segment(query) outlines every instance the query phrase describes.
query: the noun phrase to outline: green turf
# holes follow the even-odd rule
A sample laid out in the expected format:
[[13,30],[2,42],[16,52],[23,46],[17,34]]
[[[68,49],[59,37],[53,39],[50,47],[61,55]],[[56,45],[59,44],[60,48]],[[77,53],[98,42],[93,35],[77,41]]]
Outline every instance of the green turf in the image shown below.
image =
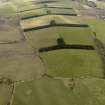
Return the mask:
[[86,19],[86,21],[91,27],[94,32],[96,32],[98,38],[104,43],[105,43],[105,22],[103,20],[97,19]]
[[11,97],[11,91],[10,86],[4,84],[0,84],[0,105],[7,105]]
[[47,46],[57,45],[57,38],[59,38],[58,34],[56,32],[56,27],[52,27],[52,28],[45,29],[32,31],[25,33],[25,36],[27,40],[30,45],[36,48],[49,47]]
[[15,1],[17,0],[13,1],[15,2],[16,5],[17,3],[18,11],[18,12],[21,11],[29,10],[34,8],[35,9],[41,7],[43,7],[43,5],[41,4],[34,5],[33,3],[25,0],[26,1],[21,0]]
[[18,16],[19,14],[22,18],[23,17],[35,16],[47,14],[46,10],[47,12],[47,10],[51,12],[49,13],[56,14],[76,14],[74,10],[72,9],[64,9],[50,8],[42,8],[40,9],[32,10],[18,13]]
[[105,83],[104,79],[102,80],[103,79],[93,78],[84,78],[86,79],[81,79],[81,82],[90,90],[94,97],[96,97],[99,102],[100,100],[100,105],[104,105],[105,101],[105,89],[104,91],[105,87]]
[[[56,45],[57,43],[57,39],[61,37],[64,38],[65,43],[68,44],[77,44],[86,45],[90,45],[95,46],[94,40],[92,39],[92,35],[93,35],[89,28],[78,28],[68,27],[70,28],[64,27],[53,27],[51,28],[38,30],[27,32],[25,35],[29,43],[33,46],[38,48],[47,47],[52,45]],[[37,36],[37,40],[36,38]],[[28,22],[27,23],[28,25]]]
[[6,3],[8,4],[2,5],[0,7],[0,16],[7,16],[5,17],[11,16],[15,16],[16,14],[16,10],[17,10],[16,6],[15,6],[12,4],[10,3]]
[[[53,20],[58,24],[83,24],[83,23],[80,18],[74,17],[75,16],[70,16],[56,15],[48,15],[44,16],[35,18],[33,18],[22,20],[20,22],[22,28],[25,29],[36,27],[40,26],[49,25],[52,20]],[[79,27],[78,29],[80,29]]]
[[72,9],[67,9],[55,8],[48,8],[46,9],[52,13],[58,14],[56,13],[61,14],[59,13],[64,14],[76,14],[74,10]]
[[95,2],[98,8],[100,8],[105,9],[105,2],[103,1],[97,1]]
[[[80,77],[91,76],[100,78],[104,76],[104,65],[100,56],[95,50],[91,51],[83,50],[77,50],[69,49],[52,51],[44,53],[40,53],[41,61],[38,56],[34,55],[34,50],[36,53],[36,48],[48,47],[57,44],[57,38],[63,37],[65,42],[68,44],[76,44],[89,45],[96,46],[92,38],[92,33],[89,28],[75,28],[71,27],[67,28],[61,27],[53,27],[47,29],[37,30],[24,33],[26,40],[27,41],[15,44],[10,44],[0,45],[0,75],[5,76],[3,77],[8,77],[14,80],[28,80],[38,78],[45,72],[49,75],[56,77]],[[21,81],[16,83],[16,86],[12,105],[105,105],[105,81],[101,79],[91,78],[73,79],[75,80],[70,82],[70,83],[74,82],[74,89],[69,88],[73,85],[68,84],[68,81],[49,79],[33,80],[35,81],[25,82]],[[23,21],[21,25],[23,29],[28,27],[29,28],[42,25],[45,23],[49,24],[51,20],[55,20],[58,23],[63,23],[78,24],[82,23],[79,18],[64,16],[47,16],[35,19]],[[16,15],[15,12],[17,12],[40,7],[44,5],[37,5],[30,2],[26,2],[26,0],[14,0],[14,5],[10,3],[3,6],[0,5],[0,16],[12,16]],[[97,31],[97,37],[103,42],[105,42],[104,28],[105,26],[104,22],[101,20],[86,20],[92,27],[93,31]],[[18,36],[19,33],[13,27],[9,30],[4,29],[4,31],[0,31],[0,42],[4,41],[8,41],[20,40],[20,36]],[[11,92],[10,86],[5,85],[0,83],[0,105],[7,105],[10,100],[12,91]],[[36,15],[46,14],[46,9],[38,9],[37,11],[35,10],[19,13],[18,14],[19,17],[24,17]],[[72,3],[69,2],[69,0],[59,0],[61,3],[54,3],[48,4],[48,6],[73,7]],[[60,12],[61,13],[74,13],[74,10],[54,9],[50,8],[51,12],[56,13]],[[45,64],[42,64],[42,60],[43,62]],[[43,66],[47,69],[45,70]],[[28,42],[28,47],[27,45]]]
[[46,10],[43,8],[41,9],[40,9],[28,11],[17,13],[21,16],[20,17],[24,18],[24,17],[37,16],[46,14]]
[[47,4],[48,6],[57,7],[64,7],[73,8],[74,7],[73,2],[65,0],[66,1],[62,1],[60,0],[60,2],[52,3]]
[[[44,80],[40,79],[42,80],[38,80],[30,82],[24,82],[17,85],[15,91],[13,103],[12,105],[45,105],[104,105],[105,100],[104,99],[105,95],[104,88],[105,81],[104,80],[100,80],[101,83],[96,83],[95,81],[91,81],[91,79],[87,82],[87,80],[80,81],[82,80],[78,79],[75,79],[74,84],[75,82],[74,90],[73,90],[70,88],[65,86],[63,82],[64,81],[59,80],[43,79]],[[104,96],[99,98],[98,95],[94,92],[98,92],[100,94],[102,93],[103,95]],[[100,90],[103,90],[104,93],[103,94]],[[95,91],[91,91],[95,89],[97,91],[93,92]],[[90,84],[93,83],[90,87],[90,85],[87,85]],[[100,89],[99,91],[97,87],[98,85],[99,89]],[[86,83],[84,83],[85,81]],[[100,84],[102,85],[99,85]]]
[[62,37],[63,37],[65,41],[66,44],[76,44],[89,45],[93,45],[93,47],[95,43],[94,42],[93,37],[92,39],[93,35],[90,29],[91,28],[80,28],[76,27],[78,28],[74,27],[69,27],[71,28],[64,27],[66,28],[62,27],[57,29],[60,31],[57,31],[61,38]]
[[47,74],[51,75],[52,76],[63,77],[80,76],[89,76],[87,75],[92,76],[101,77],[105,76],[102,74],[104,73],[103,64],[101,59],[99,55],[95,51],[79,50],[71,50],[73,49],[68,50],[64,49],[66,50],[58,50],[46,52],[40,54],[40,55],[44,62],[47,69]]

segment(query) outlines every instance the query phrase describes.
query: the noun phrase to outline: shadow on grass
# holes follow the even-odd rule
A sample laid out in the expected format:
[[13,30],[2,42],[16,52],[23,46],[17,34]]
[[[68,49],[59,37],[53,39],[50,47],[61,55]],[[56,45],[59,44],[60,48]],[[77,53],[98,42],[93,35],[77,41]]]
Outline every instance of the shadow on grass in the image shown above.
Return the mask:
[[29,16],[25,17],[22,17],[21,20],[24,20],[34,18],[41,17],[49,15],[59,15],[72,16],[77,16],[77,14],[75,13],[72,14],[68,13],[50,13],[52,12],[44,14],[38,15]]
[[79,27],[86,28],[90,27],[86,24],[57,24],[59,23],[51,24],[50,22],[50,24],[36,27],[31,28],[23,29],[24,32],[34,31],[35,30],[44,29],[52,27]]
[[75,49],[88,50],[95,50],[93,46],[87,45],[73,44],[67,44],[65,43],[63,38],[58,38],[57,41],[58,45],[54,45],[49,47],[41,48],[40,47],[39,52],[42,52],[40,53],[45,52],[56,50],[65,49]]

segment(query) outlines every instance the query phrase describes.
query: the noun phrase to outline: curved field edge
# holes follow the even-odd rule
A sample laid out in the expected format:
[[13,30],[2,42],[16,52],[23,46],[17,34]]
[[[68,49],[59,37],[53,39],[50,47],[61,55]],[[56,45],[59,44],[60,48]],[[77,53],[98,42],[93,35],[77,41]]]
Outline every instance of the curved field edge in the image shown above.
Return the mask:
[[0,84],[0,105],[8,105],[10,101],[12,94],[12,86],[11,86],[4,84]]
[[43,62],[44,62],[47,69],[46,72],[49,75],[55,77],[73,77],[90,76],[97,77],[101,78],[104,77],[104,66],[102,60],[101,62],[101,57],[98,55],[96,51],[78,50],[68,49],[64,49],[66,50],[59,50],[51,51],[43,53],[40,53],[40,55],[43,60]]

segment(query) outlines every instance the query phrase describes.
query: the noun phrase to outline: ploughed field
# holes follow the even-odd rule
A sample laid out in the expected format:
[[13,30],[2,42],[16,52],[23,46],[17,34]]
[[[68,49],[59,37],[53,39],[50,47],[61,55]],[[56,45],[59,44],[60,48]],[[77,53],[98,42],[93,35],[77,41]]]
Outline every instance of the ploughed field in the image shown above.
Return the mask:
[[105,25],[105,21],[100,19],[86,19],[86,21],[91,27],[94,32],[96,32],[96,34],[99,40],[103,43],[105,43],[105,28],[104,30]]

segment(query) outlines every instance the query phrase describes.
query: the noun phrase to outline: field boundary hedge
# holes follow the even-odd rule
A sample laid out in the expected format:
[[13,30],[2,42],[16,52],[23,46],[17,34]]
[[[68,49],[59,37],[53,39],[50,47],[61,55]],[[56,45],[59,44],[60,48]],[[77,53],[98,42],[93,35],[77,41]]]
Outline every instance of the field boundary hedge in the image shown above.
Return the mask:
[[35,30],[43,29],[51,27],[57,27],[55,26],[60,27],[81,27],[85,28],[90,27],[86,24],[51,24],[47,25],[41,26],[31,28],[23,29],[24,32],[27,32]]
[[33,10],[44,9],[50,8],[61,9],[72,9],[74,8],[66,7],[61,7],[57,6],[53,7],[54,6],[47,6],[49,7],[44,7],[34,8],[23,10],[18,11],[17,13],[25,12]]
[[93,46],[89,45],[83,45],[75,44],[67,45],[69,44],[65,45],[61,45],[63,46],[56,45],[48,47],[42,48],[39,49],[39,52],[46,52],[55,50],[66,49],[75,49],[88,50],[95,50]]
[[77,16],[77,14],[75,13],[72,14],[68,13],[49,13],[51,14],[46,14],[36,15],[24,17],[21,17],[21,20],[26,20],[27,19],[40,17],[50,15],[59,15],[72,16]]
[[[50,3],[54,3],[59,2],[55,0],[47,1],[49,0],[45,1],[35,1],[37,2],[33,1],[33,2],[37,4],[43,4]],[[32,2],[32,1],[31,0],[31,2]]]

